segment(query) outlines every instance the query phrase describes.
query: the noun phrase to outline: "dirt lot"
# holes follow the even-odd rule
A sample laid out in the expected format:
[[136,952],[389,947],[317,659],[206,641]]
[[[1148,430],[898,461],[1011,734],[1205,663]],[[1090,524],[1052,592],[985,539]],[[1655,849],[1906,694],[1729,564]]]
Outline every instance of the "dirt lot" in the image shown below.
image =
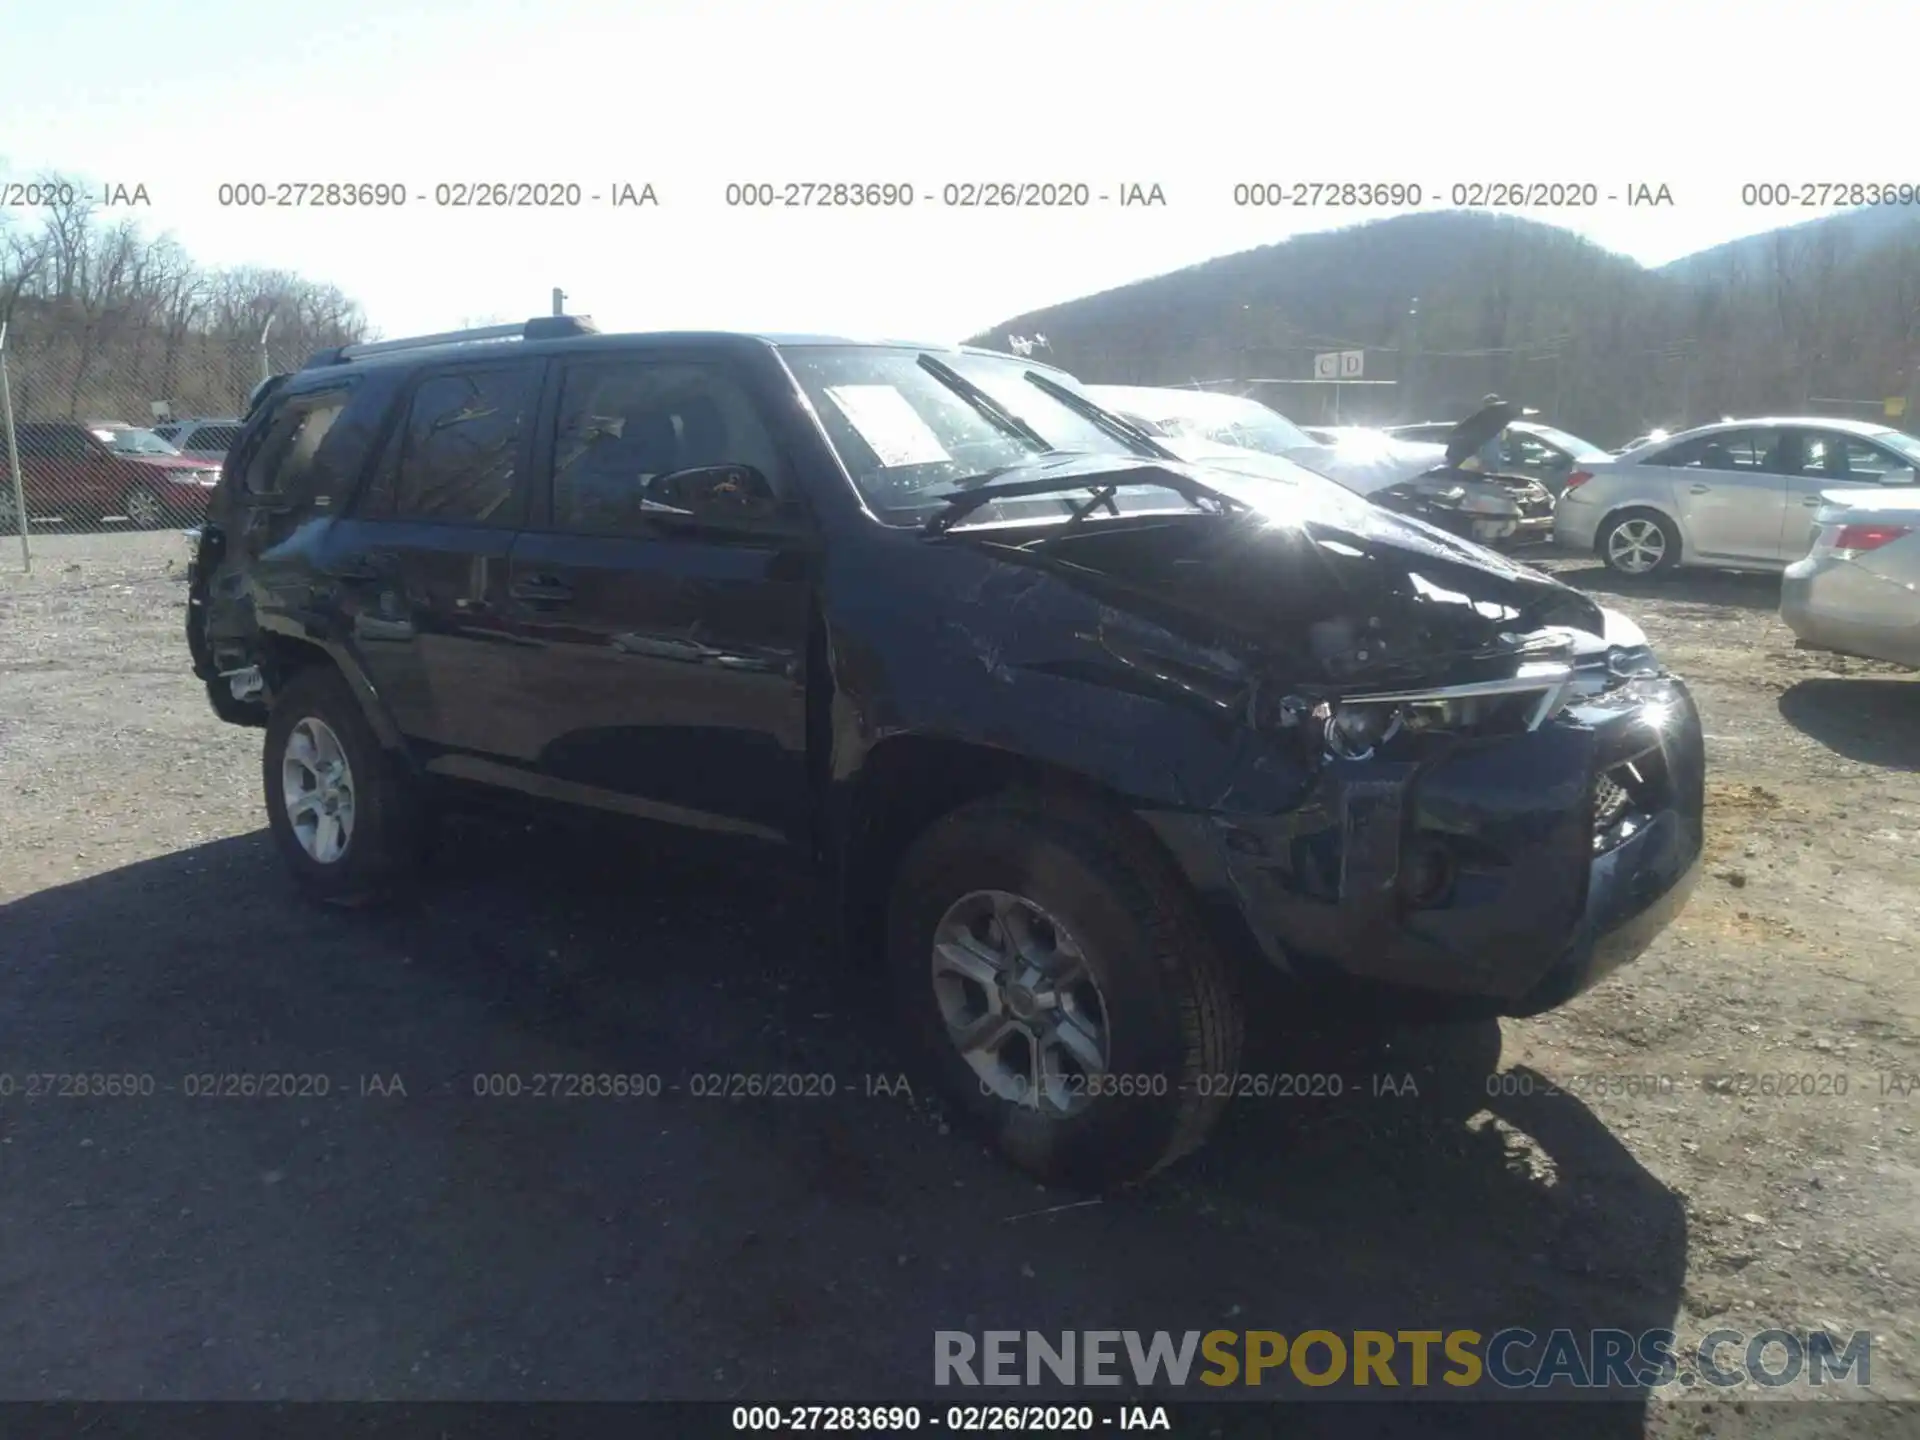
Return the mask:
[[[1711,867],[1689,909],[1643,960],[1557,1014],[1528,1022],[1369,1034],[1324,1023],[1266,1040],[1286,1068],[1414,1075],[1420,1094],[1245,1102],[1203,1154],[1139,1192],[1071,1209],[950,1135],[924,1100],[866,1091],[900,1067],[827,948],[804,878],[605,833],[464,824],[448,839],[420,906],[385,916],[322,913],[296,902],[265,839],[256,733],[216,724],[184,665],[182,541],[153,535],[45,539],[30,577],[9,549],[0,570],[0,1070],[18,1080],[0,1111],[0,1398],[864,1398],[929,1394],[933,1329],[1586,1327],[1872,1330],[1872,1392],[1920,1396],[1920,983],[1911,948],[1920,901],[1920,684],[1880,667],[1794,651],[1765,578],[1706,576],[1622,589],[1589,564],[1547,562],[1634,615],[1698,694],[1709,734]],[[1569,1435],[1914,1434],[1918,1411],[1672,1390],[1555,1430]],[[657,1100],[556,1102],[477,1097],[475,1075],[611,1071],[664,1077]],[[836,1098],[733,1103],[691,1097],[694,1073],[833,1072]],[[189,1099],[185,1077],[207,1071],[326,1076],[325,1098]],[[27,1100],[25,1075],[74,1072],[154,1076],[152,1095]]]

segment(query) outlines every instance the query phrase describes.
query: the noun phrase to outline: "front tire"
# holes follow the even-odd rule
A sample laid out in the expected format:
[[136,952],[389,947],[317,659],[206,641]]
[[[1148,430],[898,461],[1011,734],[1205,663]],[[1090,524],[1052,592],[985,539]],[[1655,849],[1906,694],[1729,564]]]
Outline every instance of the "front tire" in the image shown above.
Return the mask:
[[166,506],[153,491],[144,486],[136,485],[127,492],[122,501],[122,510],[133,527],[142,530],[155,530],[163,527],[167,521]]
[[263,780],[270,827],[283,858],[302,890],[313,898],[337,905],[357,906],[393,897],[415,876],[421,858],[427,819],[399,763],[383,750],[343,677],[329,664],[304,668],[272,702],[263,747]]
[[1616,573],[1636,578],[1669,572],[1678,565],[1681,551],[1681,538],[1671,521],[1652,509],[1631,509],[1609,518],[1597,537],[1596,548],[1603,562]]
[[974,802],[938,821],[911,846],[897,873],[889,908],[887,952],[899,1013],[929,1076],[969,1126],[1015,1164],[1044,1180],[1094,1192],[1143,1178],[1200,1146],[1218,1117],[1244,1035],[1240,1001],[1177,873],[1143,840],[1098,807],[1021,792]]

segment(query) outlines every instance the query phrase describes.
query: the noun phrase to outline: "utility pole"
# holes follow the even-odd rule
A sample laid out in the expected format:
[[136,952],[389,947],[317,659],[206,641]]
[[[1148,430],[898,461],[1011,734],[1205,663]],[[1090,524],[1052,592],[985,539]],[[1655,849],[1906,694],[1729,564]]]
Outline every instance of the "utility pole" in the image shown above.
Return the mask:
[[561,287],[553,287],[552,292],[552,314],[557,317],[564,313],[564,302],[567,297]]
[[[1419,296],[1411,297],[1405,322],[1402,361],[1402,382],[1399,408],[1405,411],[1417,405],[1418,393],[1415,386],[1415,372],[1419,341]],[[1403,413],[1402,420],[1418,418],[1411,413]]]

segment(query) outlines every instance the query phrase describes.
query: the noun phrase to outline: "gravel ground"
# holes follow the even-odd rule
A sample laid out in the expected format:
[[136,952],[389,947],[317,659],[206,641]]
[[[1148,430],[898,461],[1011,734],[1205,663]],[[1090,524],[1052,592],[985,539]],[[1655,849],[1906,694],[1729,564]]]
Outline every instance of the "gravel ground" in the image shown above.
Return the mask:
[[[418,905],[380,916],[324,913],[296,901],[268,844],[259,797],[259,734],[217,724],[185,666],[183,541],[159,534],[44,538],[31,576],[0,560],[0,1064],[19,1084],[0,1106],[0,1398],[929,1398],[933,1329],[1480,1328],[1871,1329],[1875,1394],[1920,1395],[1920,982],[1909,949],[1920,892],[1920,683],[1875,665],[1796,651],[1774,615],[1775,581],[1711,575],[1625,588],[1583,562],[1544,562],[1633,614],[1697,692],[1710,736],[1710,870],[1687,910],[1643,960],[1561,1011],[1533,1021],[1367,1033],[1331,1024],[1263,1041],[1273,1062],[1352,1077],[1340,1101],[1246,1101],[1202,1154],[1140,1191],[1071,1209],[948,1133],[931,1107],[893,1085],[899,1062],[830,951],[805,877],[601,828],[458,824]],[[1670,1391],[1623,1411],[1591,1408],[1577,1434],[1913,1434],[1915,1411]],[[560,1102],[476,1096],[474,1076],[548,1072],[659,1075],[659,1099]],[[730,1103],[691,1096],[696,1073],[831,1073],[834,1098]],[[327,1095],[253,1100],[188,1098],[185,1077],[208,1071],[324,1077]],[[146,1096],[28,1100],[29,1073],[151,1075]],[[1419,1096],[1366,1093],[1373,1074],[1413,1075]]]

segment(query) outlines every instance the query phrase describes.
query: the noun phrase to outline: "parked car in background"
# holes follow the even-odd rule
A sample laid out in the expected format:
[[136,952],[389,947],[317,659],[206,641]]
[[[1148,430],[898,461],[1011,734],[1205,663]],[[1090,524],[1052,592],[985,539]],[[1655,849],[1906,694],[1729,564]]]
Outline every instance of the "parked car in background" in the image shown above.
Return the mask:
[[1463,537],[1490,544],[1550,538],[1553,498],[1536,482],[1458,469],[1458,462],[1484,442],[1484,435],[1463,447],[1461,425],[1449,430],[1454,458],[1449,458],[1449,444],[1413,443],[1373,431],[1348,428],[1334,442],[1320,442],[1281,415],[1252,398],[1178,388],[1090,385],[1085,390],[1100,404],[1167,443],[1185,458],[1216,464],[1221,458],[1208,447],[1226,446],[1278,456],[1315,471],[1388,509],[1429,521]]
[[1776,571],[1808,554],[1823,490],[1850,484],[1914,486],[1920,459],[1920,440],[1880,424],[1830,418],[1783,417],[1721,422],[1696,428],[1603,461],[1588,462],[1570,477],[1555,512],[1554,537],[1563,547],[1597,554],[1610,568],[1631,576],[1690,566]]
[[[152,529],[171,524],[194,525],[204,516],[207,496],[219,478],[219,468],[183,457],[165,442],[137,427],[113,424],[86,425],[78,421],[21,421],[15,428],[25,502],[31,524],[92,523],[121,517],[138,528]],[[0,485],[0,528],[13,529],[12,484]]]
[[181,453],[193,459],[220,463],[237,439],[242,421],[235,418],[194,418],[177,419],[152,427],[154,433],[175,446]]
[[1805,646],[1920,668],[1920,487],[1890,486],[1872,489],[1838,488],[1822,491],[1811,551],[1788,567],[1782,582],[1781,618]]
[[1287,484],[1190,464],[1104,410],[1054,368],[972,348],[721,334],[603,335],[564,315],[509,328],[325,351],[263,392],[219,484],[189,577],[185,637],[216,714],[263,730],[263,800],[275,848],[309,896],[349,904],[405,888],[439,804],[478,792],[566,802],[761,842],[818,863],[862,986],[893,995],[896,1035],[958,1116],[1012,1160],[1048,1180],[1095,1188],[1148,1173],[1200,1143],[1232,1092],[1253,974],[1488,1014],[1540,1014],[1641,953],[1685,901],[1702,858],[1704,755],[1697,709],[1630,621],[1553,578],[1389,512],[1298,466]]
[[[1524,418],[1511,420],[1504,433],[1504,456],[1499,472],[1535,479],[1556,497],[1564,488],[1568,477],[1595,462],[1611,458],[1612,453],[1573,434]],[[1385,433],[1396,438],[1444,444],[1459,422],[1421,422],[1388,427]]]

